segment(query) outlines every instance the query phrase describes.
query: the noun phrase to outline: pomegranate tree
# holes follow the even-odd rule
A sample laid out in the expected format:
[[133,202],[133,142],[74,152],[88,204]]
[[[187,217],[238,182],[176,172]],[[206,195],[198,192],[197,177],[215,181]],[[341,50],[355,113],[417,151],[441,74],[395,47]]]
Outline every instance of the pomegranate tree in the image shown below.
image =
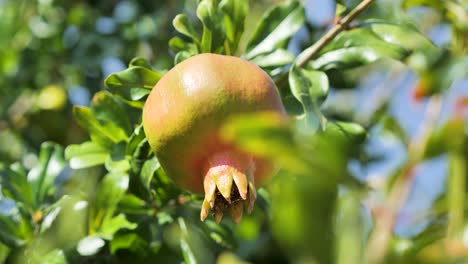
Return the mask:
[[211,211],[217,223],[228,210],[236,224],[241,220],[244,204],[250,214],[252,210],[256,196],[255,183],[261,184],[273,171],[273,165],[261,159],[252,156],[221,140],[219,132],[221,127],[230,116],[242,113],[273,111],[285,116],[285,111],[274,83],[268,75],[256,65],[241,58],[207,53],[192,57],[178,64],[162,77],[150,93],[143,110],[143,126],[149,142],[166,174],[182,187],[196,193],[205,193],[200,216],[203,221]]

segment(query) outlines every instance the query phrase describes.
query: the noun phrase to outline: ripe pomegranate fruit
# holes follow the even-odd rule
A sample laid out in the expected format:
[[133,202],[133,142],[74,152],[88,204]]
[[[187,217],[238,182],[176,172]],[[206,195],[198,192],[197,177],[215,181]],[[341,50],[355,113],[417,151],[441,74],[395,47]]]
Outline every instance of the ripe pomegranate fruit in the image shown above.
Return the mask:
[[256,196],[254,181],[260,183],[274,170],[272,164],[243,152],[220,139],[220,129],[228,117],[237,114],[264,111],[274,111],[285,117],[285,111],[274,83],[268,75],[256,65],[241,58],[214,54],[200,54],[181,62],[164,75],[155,86],[148,97],[143,110],[143,126],[149,142],[167,175],[183,188],[196,193],[206,192],[201,211],[201,221],[205,220],[210,210],[218,223],[228,210],[237,224],[242,216],[244,204],[250,214],[252,210]]

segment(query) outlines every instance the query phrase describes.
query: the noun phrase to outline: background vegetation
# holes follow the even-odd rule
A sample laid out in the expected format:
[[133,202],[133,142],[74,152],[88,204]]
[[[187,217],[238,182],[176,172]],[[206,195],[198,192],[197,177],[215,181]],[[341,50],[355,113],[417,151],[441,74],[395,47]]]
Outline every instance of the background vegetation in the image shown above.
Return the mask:
[[[0,261],[11,263],[115,263],[159,261],[163,263],[452,263],[465,263],[468,258],[468,237],[466,217],[468,149],[467,109],[468,103],[468,5],[461,0],[376,0],[319,49],[313,50],[331,28],[357,8],[360,1],[307,0],[303,1],[209,1],[205,0],[129,1],[0,0]],[[148,93],[163,73],[182,60],[199,52],[213,52],[241,56],[256,63],[271,75],[277,83],[292,122],[285,124],[267,116],[241,116],[229,122],[224,129],[226,139],[247,150],[276,162],[283,168],[259,193],[256,209],[237,226],[228,218],[218,225],[211,219],[200,223],[198,214],[202,198],[179,189],[165,175],[149,148],[141,124],[141,108]]]

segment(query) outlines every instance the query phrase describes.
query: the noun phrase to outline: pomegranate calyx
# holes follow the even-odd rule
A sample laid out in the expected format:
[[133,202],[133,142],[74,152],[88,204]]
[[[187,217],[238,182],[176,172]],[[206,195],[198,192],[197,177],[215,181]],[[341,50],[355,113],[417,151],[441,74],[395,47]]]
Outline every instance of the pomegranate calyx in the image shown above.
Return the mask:
[[249,214],[252,212],[256,197],[256,192],[253,180],[252,174],[255,169],[251,158],[238,154],[232,153],[223,153],[216,155],[210,160],[209,167],[204,179],[204,187],[205,195],[201,210],[200,217],[203,222],[208,217],[210,210],[218,224],[228,210],[232,218],[235,223],[239,223],[242,217],[244,204]]

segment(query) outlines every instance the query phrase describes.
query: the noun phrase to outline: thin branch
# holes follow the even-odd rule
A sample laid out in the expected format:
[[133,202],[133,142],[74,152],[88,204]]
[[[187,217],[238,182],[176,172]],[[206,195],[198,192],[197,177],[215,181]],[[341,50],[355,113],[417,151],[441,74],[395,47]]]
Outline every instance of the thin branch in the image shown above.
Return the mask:
[[379,207],[375,211],[375,226],[368,243],[366,253],[366,263],[382,263],[387,253],[388,247],[393,231],[397,217],[401,209],[404,205],[408,197],[414,182],[414,178],[413,169],[416,164],[423,160],[429,137],[432,130],[440,114],[441,103],[442,99],[438,96],[432,96],[428,103],[425,118],[418,132],[408,146],[409,160],[397,177],[396,181],[386,201]]
[[[354,8],[351,12],[341,19],[323,36],[316,42],[311,46],[305,50],[297,57],[296,62],[296,66],[302,67],[305,65],[312,59],[332,40],[341,32],[347,28],[352,21],[374,2],[374,0],[363,0],[359,5]],[[281,87],[284,82],[288,80],[288,72],[278,78],[276,82],[277,86]]]

